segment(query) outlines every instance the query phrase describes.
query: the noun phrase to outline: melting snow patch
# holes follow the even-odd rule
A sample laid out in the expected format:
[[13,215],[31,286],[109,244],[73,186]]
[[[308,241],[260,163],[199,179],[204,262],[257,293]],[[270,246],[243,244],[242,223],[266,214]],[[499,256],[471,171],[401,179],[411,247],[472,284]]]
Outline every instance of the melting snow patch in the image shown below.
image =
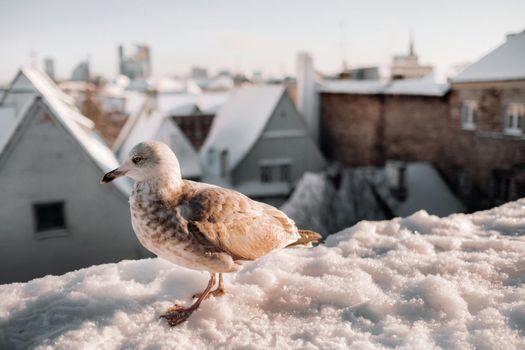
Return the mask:
[[385,349],[391,348],[414,349],[525,349],[525,237],[520,236],[525,230],[525,199],[490,210],[469,215],[457,214],[442,219],[419,211],[408,218],[377,222],[362,222],[328,238],[325,245],[309,249],[287,249],[248,265],[239,273],[226,276],[227,294],[220,298],[210,298],[184,325],[171,329],[158,316],[173,303],[190,303],[190,296],[205,287],[207,274],[183,269],[157,258],[96,266],[57,277],[49,276],[29,282],[0,286],[0,348],[74,349],[87,348],[133,348],[146,349],[199,348],[224,348]]

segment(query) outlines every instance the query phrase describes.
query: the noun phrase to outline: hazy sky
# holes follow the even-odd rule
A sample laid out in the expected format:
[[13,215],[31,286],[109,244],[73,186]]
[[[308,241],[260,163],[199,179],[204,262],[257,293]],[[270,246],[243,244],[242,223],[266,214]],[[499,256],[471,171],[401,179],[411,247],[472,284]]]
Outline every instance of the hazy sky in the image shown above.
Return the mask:
[[318,71],[335,72],[341,68],[341,21],[344,22],[346,56],[349,66],[372,65],[387,67],[393,54],[407,52],[410,28],[415,31],[415,46],[422,62],[434,64],[440,76],[448,71],[451,66],[475,60],[502,42],[506,33],[525,30],[525,0],[484,1],[480,0],[431,1],[417,0],[336,1],[326,0],[271,1],[267,0],[163,1],[102,0],[88,1],[66,0],[0,0],[0,82],[8,82],[14,75],[19,66],[31,64],[30,51],[35,51],[40,65],[45,57],[54,58],[58,78],[69,77],[72,69],[80,61],[89,56],[93,73],[111,77],[117,73],[117,44],[140,42],[148,44],[152,49],[154,75],[186,73],[192,65],[205,66],[213,73],[220,69],[241,70],[247,73],[256,69],[268,74],[293,73],[296,52],[303,50],[311,51]]

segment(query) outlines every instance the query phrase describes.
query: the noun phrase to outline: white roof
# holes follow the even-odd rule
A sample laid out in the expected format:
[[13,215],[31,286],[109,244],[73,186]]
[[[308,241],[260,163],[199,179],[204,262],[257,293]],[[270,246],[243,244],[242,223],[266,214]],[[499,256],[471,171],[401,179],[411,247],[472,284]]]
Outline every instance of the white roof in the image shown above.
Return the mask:
[[381,94],[387,84],[387,82],[376,80],[327,80],[322,82],[320,89],[321,92],[332,93],[355,94]]
[[320,91],[326,93],[357,94],[372,94],[405,95],[428,96],[442,96],[448,92],[450,88],[448,84],[440,84],[435,81],[432,74],[422,78],[416,79],[395,80],[390,82],[375,80],[328,80],[321,83]]
[[169,143],[171,147],[178,157],[181,167],[183,177],[197,177],[202,175],[202,170],[199,161],[198,154],[191,143],[184,134],[178,127],[175,122],[170,119],[170,131],[173,137],[169,141],[161,139],[162,133],[162,127],[165,120],[182,109],[187,109],[189,105],[205,109],[220,103],[221,105],[228,95],[220,93],[187,94],[167,93],[159,93],[150,97],[146,103],[147,103],[137,115],[131,117],[124,126],[115,144],[119,159],[123,160],[134,146],[139,143],[148,140],[157,140]]
[[476,62],[468,66],[464,71],[459,74],[452,80],[454,83],[465,82],[497,81],[508,80],[521,80],[525,79],[525,31],[520,33],[507,36],[507,41],[486,55]]
[[[36,93],[41,96],[43,101],[51,111],[56,118],[75,138],[100,169],[105,173],[115,168],[119,165],[117,160],[112,152],[96,132],[92,121],[81,114],[72,102],[69,96],[65,95],[58,87],[45,73],[33,68],[25,68],[20,71],[15,80],[20,76],[25,76],[34,88]],[[131,188],[128,181],[114,181],[114,183],[124,194],[128,195]],[[0,154],[8,140],[16,129],[16,125],[24,118],[19,117],[11,129],[10,134],[0,148]]]
[[465,207],[457,197],[452,192],[434,167],[430,163],[422,162],[415,162],[413,163],[406,163],[405,182],[407,192],[407,196],[405,200],[399,201],[390,195],[388,190],[382,191],[383,196],[396,216],[406,217],[422,209],[433,215],[444,216],[465,211]]
[[244,157],[251,148],[258,138],[272,114],[279,101],[285,92],[285,87],[280,85],[255,85],[251,86],[245,86],[234,90],[229,98],[219,111],[214,120],[209,134],[200,152],[201,162],[206,163],[207,151],[213,148],[218,151],[227,150],[231,168],[234,168]]
[[[128,136],[124,141],[118,152],[118,158],[122,161],[126,158],[128,154],[135,145],[141,142],[149,140],[156,140],[166,142],[176,154],[180,164],[183,177],[188,178],[199,177],[202,173],[197,153],[190,142],[174,122],[163,111],[156,109],[151,109],[147,108],[144,112],[140,114]],[[173,137],[169,140],[161,139],[163,125],[166,121],[171,122],[170,131]]]
[[435,96],[442,96],[448,92],[450,88],[449,84],[442,84],[435,82],[433,75],[429,75],[419,79],[413,79],[397,80],[393,81],[385,87],[384,92],[385,94],[402,95]]

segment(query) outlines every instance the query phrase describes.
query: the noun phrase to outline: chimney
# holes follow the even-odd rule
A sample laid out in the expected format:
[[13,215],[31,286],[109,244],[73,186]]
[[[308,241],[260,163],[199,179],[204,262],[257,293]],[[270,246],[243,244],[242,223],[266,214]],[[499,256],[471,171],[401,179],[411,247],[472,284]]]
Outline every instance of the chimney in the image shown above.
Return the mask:
[[315,74],[312,58],[309,54],[305,52],[298,53],[296,64],[297,92],[298,97],[297,101],[298,109],[305,119],[308,128],[316,144],[319,144],[319,95],[316,87]]

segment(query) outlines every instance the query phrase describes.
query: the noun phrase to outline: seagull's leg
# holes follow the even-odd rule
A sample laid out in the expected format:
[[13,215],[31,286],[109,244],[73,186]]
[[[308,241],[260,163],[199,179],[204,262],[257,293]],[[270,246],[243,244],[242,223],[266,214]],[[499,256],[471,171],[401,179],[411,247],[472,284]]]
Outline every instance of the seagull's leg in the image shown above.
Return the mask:
[[192,313],[199,307],[202,301],[206,299],[211,290],[215,283],[215,273],[210,273],[211,277],[205,290],[201,294],[195,303],[189,307],[185,308],[177,304],[172,307],[168,309],[166,313],[160,316],[161,318],[165,318],[168,322],[171,327],[175,326],[187,320]]
[[[221,273],[219,273],[218,285],[217,288],[210,292],[209,293],[206,298],[206,299],[213,295],[213,296],[218,297],[224,295],[225,291],[224,292],[223,281],[223,274]],[[200,297],[202,293],[197,293],[193,295],[193,298],[198,298]]]

